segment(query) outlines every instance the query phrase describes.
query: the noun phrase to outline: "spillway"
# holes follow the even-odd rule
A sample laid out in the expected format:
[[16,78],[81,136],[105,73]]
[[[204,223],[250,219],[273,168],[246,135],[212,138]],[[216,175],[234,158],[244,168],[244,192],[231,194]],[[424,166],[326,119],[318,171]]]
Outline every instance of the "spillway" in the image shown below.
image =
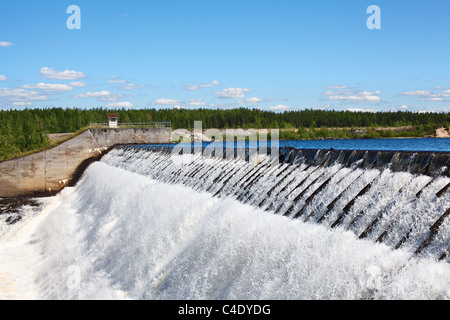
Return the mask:
[[225,150],[216,149],[176,148],[167,146],[130,145],[116,147],[88,167],[76,185],[66,188],[54,197],[40,199],[36,207],[26,206],[21,220],[12,225],[0,224],[0,299],[37,299],[236,300],[281,300],[450,299],[449,229],[450,185],[448,154],[378,151],[303,150],[283,148],[261,152],[252,148]]
[[181,148],[142,145],[116,147],[101,160],[108,164],[143,175],[164,183],[183,185],[198,191],[206,191],[219,198],[229,197],[238,201],[287,218],[323,225],[331,229],[341,228],[352,232],[360,239],[384,244],[394,249],[404,248],[414,255],[449,262],[450,238],[450,153],[376,151],[346,150],[324,150],[280,148],[276,154],[263,153],[251,148],[237,149],[230,153],[225,150]]

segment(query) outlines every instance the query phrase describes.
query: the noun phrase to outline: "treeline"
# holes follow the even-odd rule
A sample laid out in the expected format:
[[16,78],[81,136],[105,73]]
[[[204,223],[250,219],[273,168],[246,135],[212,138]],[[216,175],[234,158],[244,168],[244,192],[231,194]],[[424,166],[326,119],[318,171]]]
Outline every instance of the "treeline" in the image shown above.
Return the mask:
[[284,130],[280,131],[280,139],[285,140],[309,140],[332,139],[367,139],[390,138],[413,137],[419,137],[434,136],[435,132],[436,126],[432,124],[421,125],[421,124],[417,126],[399,127],[395,128],[371,127],[357,128],[353,127],[349,128],[328,128],[324,127],[318,128],[313,127],[307,128],[303,127],[293,130]]
[[[192,129],[195,121],[203,121],[203,128],[215,128],[219,129],[228,128],[241,128],[245,129],[250,128],[270,128],[289,129],[305,127],[329,127],[333,128],[354,127],[392,127],[409,126],[430,125],[443,125],[447,126],[450,122],[450,113],[425,113],[403,112],[380,112],[376,113],[368,112],[363,113],[346,111],[332,111],[312,110],[290,111],[279,113],[255,109],[239,108],[241,109],[219,110],[202,109],[192,110],[132,110],[128,111],[128,117],[138,120],[148,118],[162,120],[170,120],[174,129],[181,128]],[[127,121],[127,118],[122,118],[123,123]]]
[[19,155],[25,151],[34,150],[49,144],[48,131],[45,127],[43,119],[31,110],[24,110],[22,111],[0,111],[0,161]]
[[[389,127],[412,126],[419,128],[425,133],[439,126],[449,126],[450,120],[450,113],[380,112],[376,113],[368,112],[331,111],[315,110],[288,111],[281,113],[245,108],[224,110],[220,109],[196,109],[192,110],[180,109],[111,109],[95,108],[89,109],[67,108],[51,108],[47,109],[0,110],[0,161],[19,155],[24,152],[41,148],[49,143],[48,134],[75,132],[92,123],[105,123],[108,115],[113,113],[119,116],[119,123],[137,123],[157,121],[171,121],[172,129],[192,129],[195,121],[202,121],[203,129],[212,128],[222,129],[227,128],[264,128],[297,129],[297,137],[315,138],[319,138],[332,128],[371,127]],[[349,133],[344,130],[334,132],[346,138]],[[321,128],[319,132],[309,130],[307,134],[305,128]],[[376,135],[372,131],[368,134]]]

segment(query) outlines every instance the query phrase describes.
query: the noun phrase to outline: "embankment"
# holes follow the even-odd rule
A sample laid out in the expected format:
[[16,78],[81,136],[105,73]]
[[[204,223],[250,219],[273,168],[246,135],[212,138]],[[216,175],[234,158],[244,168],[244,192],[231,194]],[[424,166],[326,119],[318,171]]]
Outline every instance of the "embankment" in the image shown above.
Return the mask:
[[0,163],[0,198],[49,195],[56,193],[66,186],[72,184],[79,177],[83,170],[90,162],[100,159],[104,152],[114,146],[123,144],[160,143],[171,143],[171,128],[127,128],[125,129],[90,129],[79,135],[51,149]]

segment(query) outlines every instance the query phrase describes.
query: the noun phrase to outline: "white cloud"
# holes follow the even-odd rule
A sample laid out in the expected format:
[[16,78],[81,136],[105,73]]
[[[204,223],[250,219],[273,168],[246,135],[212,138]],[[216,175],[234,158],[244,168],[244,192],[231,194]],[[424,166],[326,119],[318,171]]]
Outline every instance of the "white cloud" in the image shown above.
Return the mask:
[[181,102],[177,100],[164,98],[159,98],[161,99],[157,99],[153,104],[162,105],[172,105],[181,104]]
[[123,84],[127,83],[127,80],[123,80],[117,79],[119,80],[108,80],[108,83],[111,84]]
[[201,99],[192,99],[188,100],[190,106],[204,106],[207,104]]
[[8,47],[13,46],[13,43],[9,42],[1,41],[0,43],[0,47]]
[[291,108],[291,107],[284,105],[280,105],[282,104],[276,106],[272,106],[268,108],[271,110],[276,111],[283,111],[290,110]]
[[120,77],[116,75],[115,75],[108,77],[108,83],[113,84],[124,84],[128,82],[129,81],[120,79]]
[[328,100],[333,101],[341,101],[345,100],[354,101],[376,102],[380,102],[381,100],[381,98],[377,96],[371,95],[364,96],[358,95],[333,95],[328,98]]
[[95,98],[109,96],[111,95],[111,92],[104,90],[103,91],[95,92],[87,92],[83,94],[79,94],[74,97],[76,98]]
[[400,93],[400,95],[413,96],[427,96],[431,94],[429,91],[419,90],[411,92],[406,92]]
[[185,85],[185,89],[191,91],[195,91],[199,89],[200,87],[197,85],[187,84],[189,85]]
[[450,109],[446,108],[445,108],[441,110],[422,110],[414,111],[414,112],[422,114],[423,113],[446,113],[450,112]]
[[70,82],[69,85],[73,87],[83,87],[87,86],[87,83],[83,82]]
[[250,92],[251,90],[247,88],[227,88],[222,91],[213,93],[216,95],[220,98],[240,99],[246,98],[245,97],[245,93]]
[[325,86],[326,89],[333,90],[345,89],[348,87],[344,85],[333,85],[335,86],[331,85],[333,86]]
[[354,108],[348,108],[345,110],[352,112],[371,112],[373,113],[378,112],[376,110],[372,109],[355,108]]
[[123,95],[117,94],[113,94],[109,91],[105,90],[97,92],[87,92],[83,94],[79,94],[74,96],[76,98],[96,98],[102,101],[117,101],[118,99],[123,97]]
[[47,100],[47,97],[41,94],[37,91],[29,91],[22,88],[11,89],[5,88],[0,88],[0,97],[2,97],[11,102],[17,102],[38,101],[43,101]]
[[363,91],[347,88],[346,86],[334,86],[333,89],[329,90],[321,94],[327,97],[326,100],[333,101],[361,102],[379,102],[382,100],[379,96],[381,93],[381,91],[377,90],[375,92]]
[[106,107],[115,108],[132,108],[135,106],[132,103],[128,102],[114,102],[106,105]]
[[54,68],[43,67],[40,71],[42,79],[43,78],[51,79],[64,80],[74,80],[86,78],[86,76],[84,73],[71,70],[60,71],[60,72],[55,70]]
[[123,86],[118,87],[119,89],[126,90],[131,90],[145,87],[145,85],[137,85],[132,83],[128,83],[128,80],[123,79],[119,79],[121,78],[117,76],[110,76],[108,82],[110,84],[123,84]]
[[431,95],[431,96],[424,98],[419,99],[422,101],[444,101],[444,98],[441,96],[435,95]]
[[131,83],[124,86],[120,87],[120,89],[127,90],[131,90],[145,87],[144,85],[140,85],[132,84]]
[[204,88],[217,86],[221,84],[219,81],[215,80],[214,79],[211,83],[203,84],[200,85],[200,88]]
[[22,86],[23,88],[28,89],[37,89],[45,91],[54,91],[52,92],[59,91],[71,91],[74,89],[70,86],[65,84],[53,84],[41,83],[37,83],[39,84],[31,85],[26,85]]
[[255,104],[263,102],[272,102],[275,100],[272,98],[264,99],[264,100],[257,97],[251,97],[253,98],[248,98],[244,100],[239,100],[237,103],[244,105],[247,104]]
[[262,99],[255,97],[251,97],[253,98],[247,98],[245,101],[245,102],[250,103],[257,103],[263,101]]
[[21,107],[32,106],[32,103],[30,102],[14,102],[13,101],[12,106],[19,107]]
[[6,81],[7,79],[7,77],[3,75],[0,75],[0,81]]
[[323,110],[321,111],[328,109],[326,108],[330,108],[333,106],[330,104],[326,104],[312,108],[315,110]]
[[217,86],[221,84],[219,81],[215,80],[214,79],[211,83],[196,85],[191,84],[185,85],[185,89],[190,91],[194,91],[198,90],[202,88],[205,88]]
[[406,110],[410,108],[406,105],[402,105],[396,108],[399,110]]
[[443,87],[438,86],[437,89],[439,89],[443,90],[442,92],[438,93],[434,93],[427,90],[420,90],[408,92],[404,92],[400,93],[400,95],[409,96],[411,96],[422,101],[447,101],[450,96],[450,90],[446,90],[445,91]]

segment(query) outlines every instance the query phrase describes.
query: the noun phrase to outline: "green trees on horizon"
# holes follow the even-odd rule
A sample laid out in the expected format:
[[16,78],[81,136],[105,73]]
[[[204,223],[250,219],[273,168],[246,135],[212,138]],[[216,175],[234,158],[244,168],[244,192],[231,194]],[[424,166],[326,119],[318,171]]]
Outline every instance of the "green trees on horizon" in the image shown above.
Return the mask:
[[37,149],[48,144],[49,143],[48,132],[45,127],[43,119],[41,118],[30,110],[27,109],[19,112],[10,112],[0,111],[0,161],[20,155],[22,152]]
[[[315,139],[330,135],[343,138],[348,138],[349,130],[339,130],[338,128],[366,127],[375,128],[410,126],[415,128],[407,134],[421,135],[428,134],[437,127],[442,126],[448,127],[450,122],[450,113],[381,112],[371,112],[329,111],[308,109],[299,111],[288,111],[281,113],[256,109],[241,108],[237,109],[195,109],[191,110],[183,109],[114,109],[94,108],[90,109],[68,108],[50,108],[46,109],[0,110],[0,161],[17,156],[24,152],[40,148],[49,144],[48,134],[57,133],[73,133],[87,126],[90,122],[105,123],[108,115],[113,113],[119,116],[119,123],[138,123],[156,121],[171,121],[172,129],[192,129],[195,121],[201,121],[204,129],[212,128],[223,129],[227,128],[258,129],[264,128],[273,129],[299,129],[296,133],[286,131],[281,138],[296,138]],[[374,131],[369,130],[368,134],[377,137],[387,137],[398,134],[388,130],[384,132],[378,130],[375,136]]]

